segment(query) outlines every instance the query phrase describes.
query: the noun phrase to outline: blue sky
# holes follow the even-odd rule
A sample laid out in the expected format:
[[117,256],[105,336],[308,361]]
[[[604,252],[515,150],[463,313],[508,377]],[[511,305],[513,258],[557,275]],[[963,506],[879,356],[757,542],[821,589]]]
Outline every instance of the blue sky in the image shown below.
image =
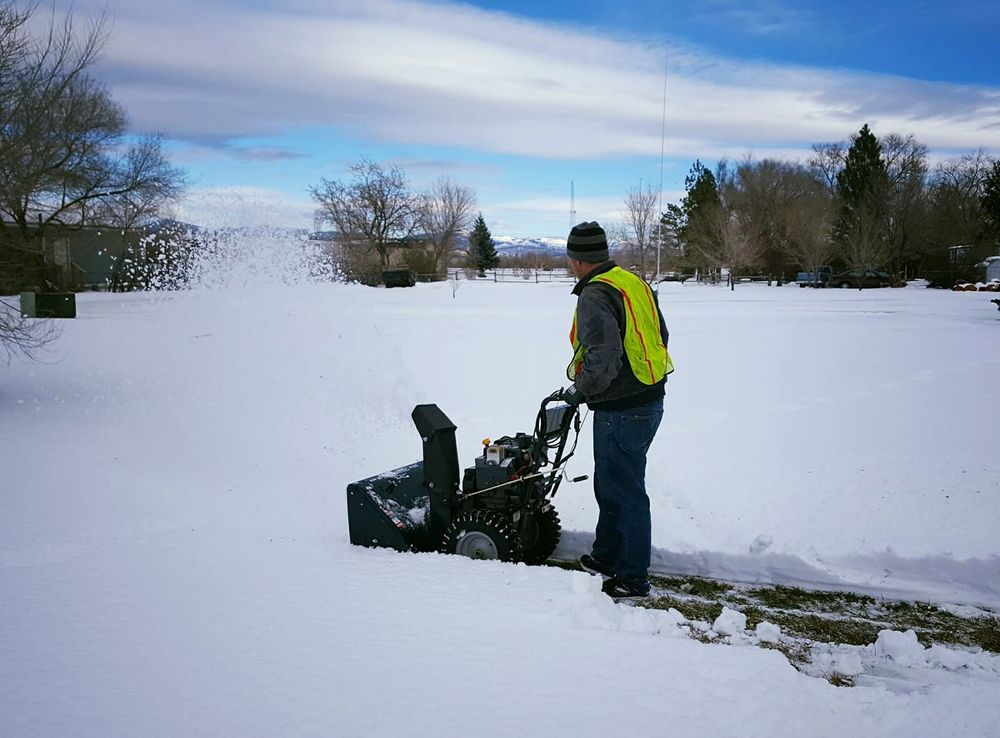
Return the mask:
[[[664,147],[663,202],[678,200],[691,162],[769,156],[805,160],[813,143],[846,139],[867,122],[877,134],[914,134],[938,161],[981,148],[1000,155],[1000,73],[995,51],[1000,34],[1000,3],[991,1],[840,3],[708,0],[701,3],[577,2],[425,2],[418,0],[293,0],[284,1],[180,0],[159,7],[140,0],[76,0],[72,6],[78,17],[106,10],[114,23],[97,73],[128,110],[136,133],[158,131],[167,136],[172,159],[190,173],[191,188],[177,215],[208,224],[266,223],[312,227],[311,184],[347,176],[347,165],[362,156],[403,167],[416,190],[444,175],[473,188],[494,235],[564,236],[570,224],[570,181],[575,185],[577,219],[616,220],[630,187],[660,185],[660,151]],[[666,65],[666,132],[661,128]]]

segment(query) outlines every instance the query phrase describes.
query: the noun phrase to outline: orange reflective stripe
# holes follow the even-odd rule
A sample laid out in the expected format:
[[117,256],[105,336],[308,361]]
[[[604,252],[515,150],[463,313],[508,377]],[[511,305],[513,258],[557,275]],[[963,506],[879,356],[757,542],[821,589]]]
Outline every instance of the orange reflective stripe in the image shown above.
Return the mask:
[[[636,332],[643,354],[643,358],[648,368],[651,382],[655,380],[655,374],[651,363],[648,357],[648,350],[643,339],[642,332],[637,330]],[[628,309],[633,321],[633,325],[638,325],[638,321],[636,317],[632,303],[628,295],[624,289],[618,288]]]

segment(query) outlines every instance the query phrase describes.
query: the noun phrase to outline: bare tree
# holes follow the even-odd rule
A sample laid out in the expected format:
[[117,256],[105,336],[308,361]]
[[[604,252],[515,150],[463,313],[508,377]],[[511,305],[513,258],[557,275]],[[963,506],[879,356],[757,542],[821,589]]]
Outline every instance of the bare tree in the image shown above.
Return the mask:
[[716,212],[713,224],[722,261],[729,267],[730,286],[733,291],[738,277],[744,270],[759,264],[764,255],[765,249],[764,242],[754,230],[753,225],[746,220],[741,218],[737,212],[721,208]]
[[698,225],[689,235],[689,245],[699,252],[713,268],[728,267],[730,274],[730,285],[733,290],[738,276],[745,269],[758,265],[763,256],[764,244],[758,233],[753,230],[753,224],[741,218],[737,211],[718,205],[705,212]]
[[814,153],[808,160],[808,165],[813,172],[815,177],[823,184],[830,193],[837,193],[837,176],[846,164],[847,149],[844,143],[840,142],[832,143],[815,144],[811,147]]
[[939,164],[932,176],[931,192],[936,206],[936,217],[940,220],[941,246],[952,246],[960,244],[979,244],[983,238],[981,200],[994,160],[981,149],[976,152]]
[[[881,206],[863,204],[856,209],[856,217],[852,218],[840,232],[840,254],[850,267],[863,277],[864,271],[878,269],[888,261],[890,252]],[[859,278],[858,285],[862,290],[864,280]]]
[[392,247],[404,244],[412,235],[419,219],[419,200],[410,192],[404,172],[394,165],[387,170],[366,157],[348,167],[352,176],[350,182],[322,179],[320,185],[309,188],[311,195],[318,204],[317,220],[333,225],[337,239],[343,248],[376,252],[382,269],[389,265],[389,254]]
[[57,337],[58,331],[51,320],[32,319],[23,317],[20,310],[20,306],[5,298],[0,298],[0,351],[5,363],[9,363],[12,358],[19,354],[29,359],[37,359],[37,352]]
[[758,162],[748,157],[737,166],[736,175],[725,190],[724,199],[731,212],[738,212],[740,221],[746,229],[751,228],[758,234],[766,251],[770,252],[775,271],[787,252],[787,241],[785,216],[788,204],[795,196],[794,192],[789,193],[789,182],[794,166],[775,159],[765,159]]
[[638,255],[630,246],[630,230],[624,221],[606,221],[603,226],[609,246],[617,250],[616,260],[620,266],[639,270]]
[[702,208],[699,212],[699,217],[685,227],[686,241],[689,253],[693,252],[706,265],[709,270],[716,271],[726,264],[718,239],[716,225],[722,216],[719,212],[727,212],[720,203],[716,203]]
[[469,229],[476,206],[476,196],[472,189],[456,183],[446,178],[440,178],[433,183],[428,191],[422,195],[419,212],[419,221],[422,234],[430,249],[433,262],[433,273],[438,274],[447,269],[455,244],[456,236],[461,232]]
[[630,190],[624,201],[625,208],[622,213],[623,237],[624,242],[641,274],[645,280],[648,273],[647,266],[655,256],[654,238],[658,220],[656,207],[658,194],[651,186],[646,189],[634,188]]
[[923,222],[926,216],[927,147],[919,142],[911,135],[904,137],[891,132],[880,141],[888,174],[887,217],[887,233],[890,261],[894,272],[903,272],[903,264],[919,254],[922,249],[925,231]]
[[[140,160],[117,152],[127,129],[127,115],[103,85],[88,74],[106,38],[106,18],[98,16],[82,34],[78,33],[71,13],[60,23],[53,17],[44,36],[32,38],[28,23],[37,5],[20,11],[9,1],[0,8],[0,205],[0,217],[13,225],[0,231],[0,282],[15,287],[43,282],[47,271],[43,246],[46,233],[51,227],[80,226],[99,209],[99,204],[138,191],[148,191],[150,180],[134,167]],[[135,150],[162,155],[156,138]],[[159,174],[177,175],[179,170],[161,166]]]
[[974,277],[977,262],[994,253],[994,241],[982,206],[988,180],[995,160],[980,150],[974,153],[940,163],[930,176],[929,203],[927,223],[928,253],[936,252],[936,278],[938,282],[952,284],[958,279],[968,279]]
[[[80,205],[108,193],[113,185],[108,153],[125,132],[126,118],[124,111],[110,96],[102,85],[87,74],[105,41],[104,19],[97,20],[82,38],[77,35],[70,15],[58,26],[53,19],[47,37],[34,44],[29,38],[26,51],[7,61],[9,78],[3,84],[7,99],[0,112],[0,211],[16,224],[24,241],[31,240],[30,228],[77,219]],[[25,32],[25,26],[18,26],[13,35]]]
[[12,72],[28,53],[28,36],[22,31],[22,27],[27,23],[31,16],[31,11],[19,8],[10,2],[4,2],[0,7],[0,90],[3,94],[5,100],[13,90],[12,79]]
[[119,163],[120,170],[115,176],[121,185],[118,191],[99,200],[95,205],[88,220],[126,231],[146,225],[162,212],[165,205],[179,197],[186,183],[184,171],[172,166],[162,150],[163,136],[156,134],[145,136],[129,149],[125,157]]
[[738,165],[735,175],[725,189],[724,198],[731,211],[737,212],[745,232],[754,234],[762,249],[760,262],[770,275],[780,275],[784,273],[788,259],[799,260],[793,254],[793,226],[799,225],[795,221],[805,202],[818,198],[829,199],[822,187],[808,170],[799,163],[772,159],[756,161],[748,157]]
[[[791,203],[786,213],[787,235],[786,247],[791,258],[813,275],[818,275],[821,267],[828,264],[837,251],[837,245],[832,236],[833,225],[836,214],[836,203],[832,196],[824,190],[809,196],[803,197]],[[819,190],[820,184],[816,183],[815,187]]]

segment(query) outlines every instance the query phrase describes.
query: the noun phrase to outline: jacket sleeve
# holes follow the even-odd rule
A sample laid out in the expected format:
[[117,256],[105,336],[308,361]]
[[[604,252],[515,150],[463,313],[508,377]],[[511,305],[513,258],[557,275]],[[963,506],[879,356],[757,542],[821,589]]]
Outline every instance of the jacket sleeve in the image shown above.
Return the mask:
[[577,306],[577,324],[578,340],[586,349],[582,371],[576,375],[575,384],[585,397],[592,397],[606,390],[622,369],[623,349],[621,329],[611,298],[595,287],[584,289],[579,298]]

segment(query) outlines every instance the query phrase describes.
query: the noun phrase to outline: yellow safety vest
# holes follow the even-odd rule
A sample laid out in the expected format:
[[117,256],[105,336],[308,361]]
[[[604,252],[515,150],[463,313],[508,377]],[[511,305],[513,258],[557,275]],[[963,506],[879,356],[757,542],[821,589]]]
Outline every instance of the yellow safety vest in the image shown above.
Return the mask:
[[[674,365],[662,339],[658,312],[652,291],[645,281],[635,275],[616,266],[608,271],[593,277],[592,281],[604,282],[619,291],[622,297],[626,320],[623,348],[635,377],[644,384],[653,386],[674,370]],[[573,351],[573,358],[566,370],[568,378],[573,381],[583,367],[586,349],[577,339],[577,316],[575,311],[569,338]]]

